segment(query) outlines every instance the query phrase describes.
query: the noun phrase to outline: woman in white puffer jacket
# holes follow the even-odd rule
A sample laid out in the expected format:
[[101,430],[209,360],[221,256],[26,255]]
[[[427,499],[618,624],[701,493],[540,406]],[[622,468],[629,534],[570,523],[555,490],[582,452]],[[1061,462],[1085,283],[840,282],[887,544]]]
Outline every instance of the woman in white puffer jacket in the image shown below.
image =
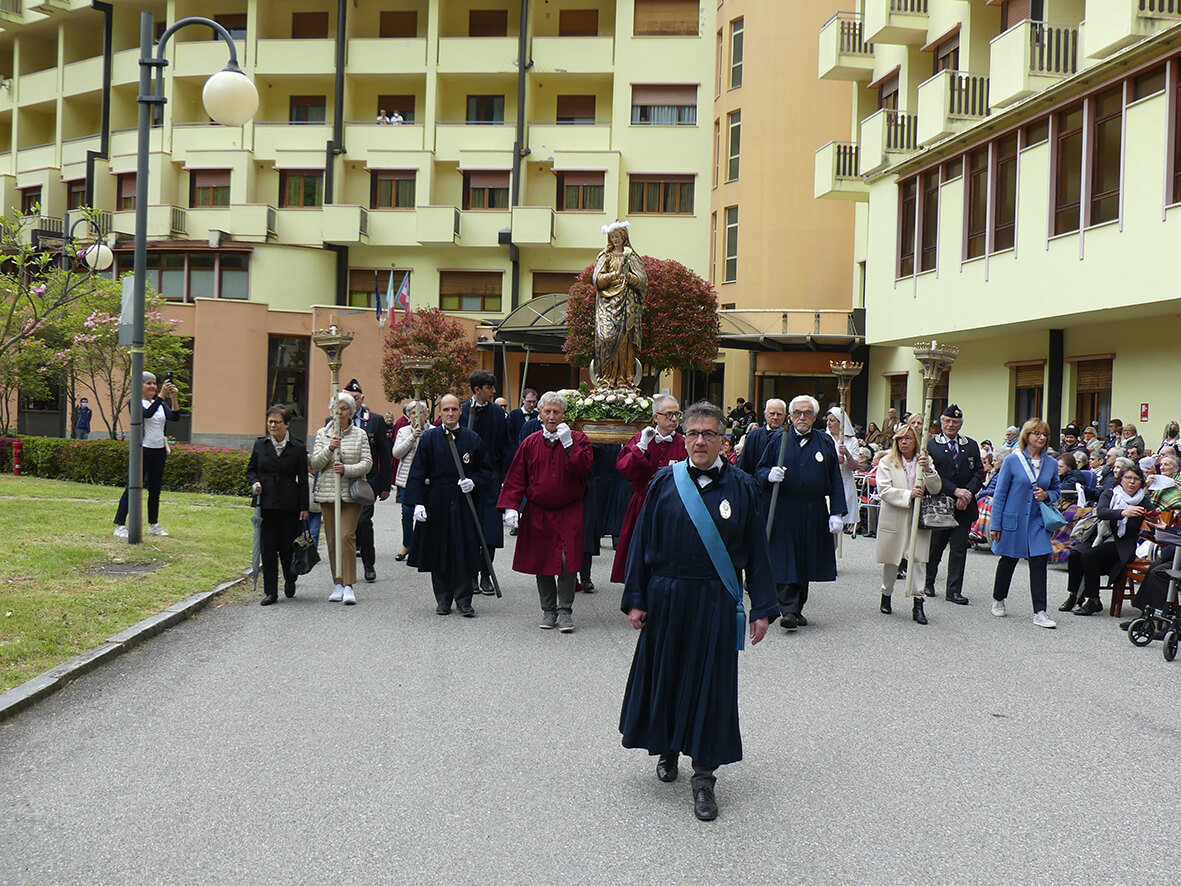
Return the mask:
[[[333,436],[333,427],[331,423],[318,430],[310,462],[317,475],[315,499],[322,507],[323,526],[327,541],[334,588],[328,600],[353,605],[356,601],[353,587],[356,573],[356,527],[363,505],[354,500],[349,491],[350,480],[367,477],[372,465],[372,456],[367,433],[353,424],[356,402],[350,394],[341,391],[336,402],[330,404],[330,409],[339,409],[340,437]],[[341,552],[335,551],[335,522],[339,516],[341,523]],[[338,476],[341,484],[341,513],[337,516],[335,506],[335,491]],[[340,462],[336,461],[336,450],[340,452]]]

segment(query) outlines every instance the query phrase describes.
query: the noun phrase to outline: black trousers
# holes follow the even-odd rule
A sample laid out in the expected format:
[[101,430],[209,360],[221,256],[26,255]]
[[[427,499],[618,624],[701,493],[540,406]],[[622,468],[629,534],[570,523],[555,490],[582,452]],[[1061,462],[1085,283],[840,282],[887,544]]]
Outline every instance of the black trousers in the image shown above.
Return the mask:
[[[1044,612],[1047,607],[1047,572],[1048,554],[1028,558],[1031,596],[1034,612]],[[998,562],[994,581],[993,600],[1003,600],[1007,598],[1010,583],[1019,558],[1000,556]]]
[[956,514],[957,525],[954,529],[932,530],[931,535],[925,586],[925,590],[934,591],[939,565],[945,549],[950,547],[947,571],[946,594],[962,594],[964,574],[969,543],[970,528],[973,521]]
[[298,577],[289,571],[294,549],[294,541],[302,528],[298,512],[276,509],[262,509],[261,546],[264,588],[264,595],[269,596],[277,596],[278,586],[278,576],[280,569],[286,582],[294,582]]
[[779,584],[775,586],[781,615],[794,614],[801,614],[802,610],[808,599],[809,582],[800,582],[799,583]]
[[1084,597],[1098,599],[1100,592],[1099,586],[1101,576],[1109,573],[1121,560],[1114,541],[1106,541],[1096,547],[1075,548],[1070,551],[1067,562],[1068,570],[1068,581],[1067,590],[1069,594],[1077,595],[1082,587]]
[[453,601],[461,611],[472,607],[472,599],[473,595],[472,586],[474,575],[460,572],[452,573],[431,572],[432,589],[438,606],[450,609]]
[[[149,525],[158,523],[160,497],[167,455],[166,448],[149,448],[142,448],[143,484],[148,493],[147,514]],[[117,512],[113,522],[117,525],[125,525],[129,508],[128,491],[125,487],[117,507]]]
[[1141,610],[1153,609],[1159,611],[1164,609],[1166,605],[1169,585],[1169,578],[1164,572],[1172,567],[1172,556],[1167,559],[1157,559],[1149,569],[1145,579],[1137,590],[1132,602],[1135,607]]
[[375,563],[374,534],[373,520],[374,512],[374,504],[369,504],[362,507],[355,534],[357,551],[365,568],[372,568]]

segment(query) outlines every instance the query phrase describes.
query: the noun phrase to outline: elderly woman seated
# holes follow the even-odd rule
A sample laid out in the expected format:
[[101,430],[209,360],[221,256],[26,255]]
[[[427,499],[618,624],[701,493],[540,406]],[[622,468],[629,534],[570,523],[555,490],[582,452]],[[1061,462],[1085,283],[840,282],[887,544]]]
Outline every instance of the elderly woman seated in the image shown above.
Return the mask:
[[1098,492],[1092,488],[1090,480],[1078,466],[1078,461],[1074,452],[1069,452],[1058,456],[1058,472],[1063,501],[1076,502],[1082,505],[1093,503],[1098,500]]

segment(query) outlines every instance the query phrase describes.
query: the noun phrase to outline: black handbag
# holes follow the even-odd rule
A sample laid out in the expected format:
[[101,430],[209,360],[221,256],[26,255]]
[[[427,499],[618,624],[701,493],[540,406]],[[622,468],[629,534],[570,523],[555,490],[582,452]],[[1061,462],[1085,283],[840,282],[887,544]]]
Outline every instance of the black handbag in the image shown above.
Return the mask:
[[949,495],[938,494],[924,496],[920,501],[920,516],[919,525],[921,529],[931,530],[940,529],[953,529],[958,526],[955,514],[956,498]]
[[291,571],[297,575],[306,575],[319,563],[321,558],[318,552],[316,541],[311,535],[308,523],[305,519],[303,523],[303,531],[294,541],[294,549],[291,564]]

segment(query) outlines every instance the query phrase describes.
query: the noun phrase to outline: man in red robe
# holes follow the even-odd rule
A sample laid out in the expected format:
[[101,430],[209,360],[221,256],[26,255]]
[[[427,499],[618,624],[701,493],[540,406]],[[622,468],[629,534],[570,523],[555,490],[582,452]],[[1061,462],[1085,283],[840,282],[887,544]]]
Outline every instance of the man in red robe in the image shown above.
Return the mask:
[[[542,614],[540,629],[557,629],[563,633],[574,632],[572,612],[577,573],[583,561],[583,516],[582,499],[593,462],[592,446],[584,433],[570,429],[564,422],[565,399],[557,393],[547,392],[539,401],[542,429],[525,438],[518,448],[503,483],[496,507],[504,510],[504,524],[519,530],[513,565],[515,571],[536,576]],[[521,515],[518,510],[527,499],[527,506]]]
[[653,398],[653,424],[635,435],[620,451],[616,464],[618,472],[632,483],[633,492],[625,514],[616,550],[611,577],[612,582],[625,582],[628,553],[632,534],[645,500],[649,482],[659,469],[687,458],[687,453],[684,436],[676,431],[682,417],[678,401],[670,395],[662,394]]

